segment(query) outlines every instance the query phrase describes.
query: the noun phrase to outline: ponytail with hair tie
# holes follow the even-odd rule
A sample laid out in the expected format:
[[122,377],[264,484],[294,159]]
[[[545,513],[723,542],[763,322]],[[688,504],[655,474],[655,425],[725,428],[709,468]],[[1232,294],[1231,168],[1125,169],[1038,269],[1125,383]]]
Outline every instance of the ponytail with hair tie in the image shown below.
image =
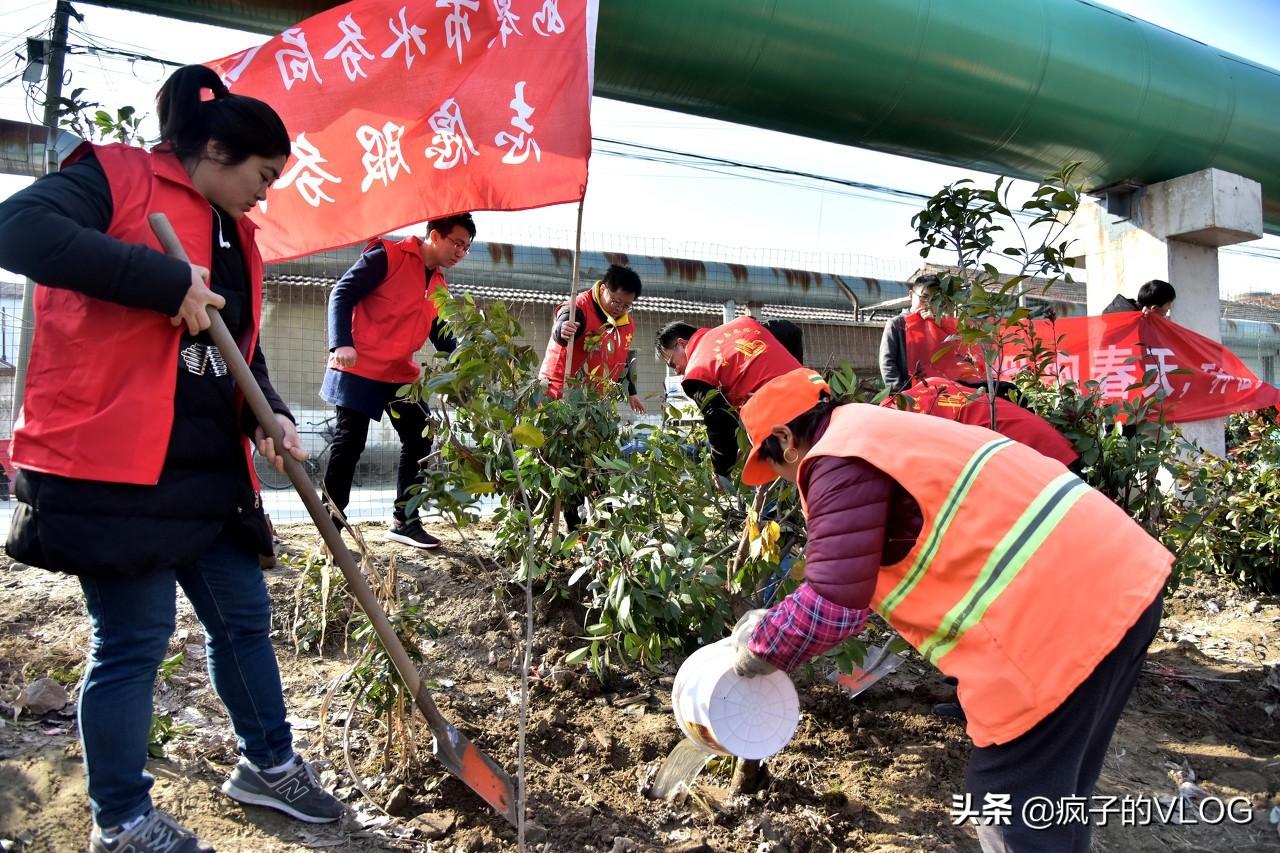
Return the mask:
[[235,165],[255,155],[270,158],[291,154],[291,143],[283,121],[269,105],[255,98],[231,93],[217,73],[203,65],[187,65],[175,71],[162,86],[157,96],[157,110],[161,128],[160,140],[182,160],[206,157],[209,141],[216,141],[225,157],[224,165]]

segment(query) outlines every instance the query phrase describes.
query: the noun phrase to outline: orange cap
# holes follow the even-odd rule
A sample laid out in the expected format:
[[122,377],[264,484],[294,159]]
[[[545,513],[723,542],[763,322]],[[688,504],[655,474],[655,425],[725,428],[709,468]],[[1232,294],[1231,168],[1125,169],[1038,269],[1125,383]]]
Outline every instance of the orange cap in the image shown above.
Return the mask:
[[747,485],[762,485],[778,477],[771,465],[757,456],[762,442],[768,438],[774,427],[785,425],[817,404],[823,391],[830,394],[830,387],[819,374],[808,368],[797,368],[772,379],[757,389],[740,411],[742,423],[752,443],[751,449],[741,475],[742,482]]

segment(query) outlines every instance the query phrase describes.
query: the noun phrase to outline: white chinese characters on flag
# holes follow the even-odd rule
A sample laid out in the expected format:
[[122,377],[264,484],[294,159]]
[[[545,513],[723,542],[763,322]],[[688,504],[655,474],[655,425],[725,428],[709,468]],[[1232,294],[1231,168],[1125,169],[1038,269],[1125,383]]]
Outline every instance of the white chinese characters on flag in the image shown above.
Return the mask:
[[429,218],[474,210],[516,210],[581,200],[585,189],[591,135],[589,114],[597,0],[355,0],[313,16],[256,48],[208,63],[235,93],[257,97],[274,107],[286,123],[294,152],[280,177],[251,216],[260,227],[258,242],[265,261],[281,260],[361,241]]
[[[1157,315],[1132,311],[1034,322],[1036,341],[1055,352],[1056,366],[1043,376],[1044,382],[1053,383],[1057,377],[1082,383],[1095,382],[1104,402],[1136,401],[1157,395],[1167,423],[1202,420],[1280,405],[1280,388],[1259,379],[1230,349],[1219,343]],[[931,320],[914,313],[907,318],[905,333],[908,362],[913,372],[965,382],[983,379],[980,353],[950,340],[957,327],[956,319]],[[1027,365],[1026,341],[1019,336],[1005,348],[1001,378],[1010,380]]]

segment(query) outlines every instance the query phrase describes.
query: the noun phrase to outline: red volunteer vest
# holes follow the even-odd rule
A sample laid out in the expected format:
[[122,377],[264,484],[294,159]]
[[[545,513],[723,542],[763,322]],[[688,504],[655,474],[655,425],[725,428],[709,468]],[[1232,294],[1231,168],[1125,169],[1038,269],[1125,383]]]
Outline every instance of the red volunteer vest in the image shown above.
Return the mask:
[[752,317],[744,316],[712,329],[700,329],[691,336],[686,347],[688,361],[683,378],[702,382],[719,389],[732,406],[741,407],[759,387],[770,380],[802,366],[771,333]]
[[[973,390],[941,377],[925,377],[904,391],[903,395],[913,402],[910,410],[989,429],[990,423],[990,400],[986,395],[972,401]],[[997,398],[995,402],[997,414],[997,432],[1036,450],[1042,454],[1065,465],[1072,465],[1079,457],[1072,444],[1047,421],[1030,411],[1008,400]],[[889,397],[881,404],[887,408],[894,407],[894,397]]]
[[[37,285],[34,300],[34,333],[23,406],[14,429],[13,460],[18,467],[72,478],[147,485],[158,483],[172,428],[178,352],[182,332],[159,313],[95,299],[67,289]],[[147,221],[150,212],[166,213],[192,263],[211,267],[212,218],[210,204],[191,183],[180,161],[169,152],[113,144],[91,147],[108,178],[114,212],[106,234],[120,241],[162,250]],[[246,216],[237,221],[251,288],[251,312],[248,332],[239,343],[246,358],[256,345],[262,298],[262,263],[254,242],[255,225]],[[91,150],[82,144],[67,163]],[[246,454],[253,452],[246,439]]]
[[934,318],[922,316],[919,312],[910,312],[904,319],[904,334],[907,362],[907,375],[941,376],[966,381],[979,382],[985,380],[982,355],[978,347],[946,340],[956,329],[956,320],[946,317],[940,322]]
[[[573,341],[573,369],[576,375],[590,375],[603,391],[610,382],[618,382],[626,368],[628,354],[634,335],[634,321],[629,318],[625,324],[614,326],[601,319],[595,305],[594,286],[577,295],[574,305],[585,317],[582,333]],[[564,373],[566,348],[553,338],[549,342],[539,373],[540,378],[547,383],[549,396],[554,400],[561,396],[565,378]]]
[[901,635],[943,672],[958,679],[959,700],[968,718],[968,733],[977,746],[1006,743],[1025,733],[1058,707],[1093,671],[1152,602],[1168,576],[1173,556],[1113,503],[1046,456],[989,430],[860,403],[835,408],[827,431],[801,462],[800,483],[811,460],[823,456],[864,459],[893,478],[918,501],[924,522],[913,549],[899,562],[881,567],[871,604]]
[[355,366],[335,368],[377,381],[405,384],[417,381],[422,370],[414,356],[425,344],[438,313],[437,306],[431,297],[438,291],[448,289],[442,271],[437,267],[428,285],[421,238],[410,237],[397,242],[382,240],[371,241],[366,250],[380,244],[384,247],[387,259],[387,273],[382,283],[356,305],[352,318],[352,331],[357,357]]

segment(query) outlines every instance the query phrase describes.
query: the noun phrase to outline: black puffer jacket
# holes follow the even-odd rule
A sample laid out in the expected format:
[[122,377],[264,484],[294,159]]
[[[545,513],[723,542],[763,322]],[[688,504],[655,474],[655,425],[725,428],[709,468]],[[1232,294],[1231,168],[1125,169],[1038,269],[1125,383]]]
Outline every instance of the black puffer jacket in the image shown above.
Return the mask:
[[[253,535],[241,519],[256,509],[241,442],[257,424],[250,415],[237,421],[234,384],[206,332],[194,338],[184,333],[177,362],[173,426],[160,480],[155,486],[97,482],[21,470],[15,483],[18,502],[5,550],[17,561],[81,575],[137,574],[191,563],[226,529],[252,548]],[[177,313],[190,282],[187,267],[156,252],[116,241],[104,235],[112,216],[111,192],[104,171],[91,155],[45,178],[0,205],[0,265],[50,286],[68,287],[89,296],[171,316]],[[250,324],[251,290],[236,227],[230,216],[210,208],[213,225],[212,288],[227,300],[221,315],[237,339]],[[274,411],[289,414],[271,385],[261,347],[254,352],[251,366]]]

